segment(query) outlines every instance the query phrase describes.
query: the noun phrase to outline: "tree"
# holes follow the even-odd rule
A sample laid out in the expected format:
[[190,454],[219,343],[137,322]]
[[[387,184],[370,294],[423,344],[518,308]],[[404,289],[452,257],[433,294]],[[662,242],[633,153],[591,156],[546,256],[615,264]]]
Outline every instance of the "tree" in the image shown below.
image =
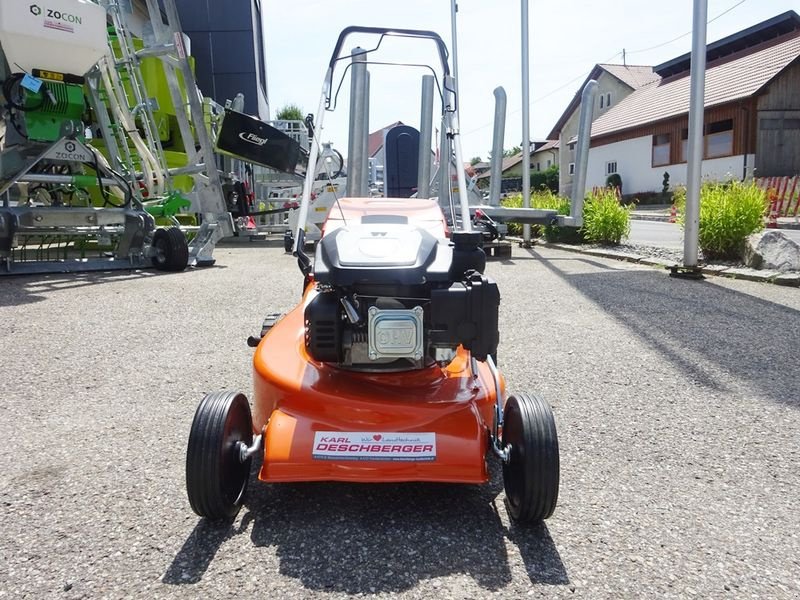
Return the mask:
[[305,112],[298,106],[294,104],[287,104],[278,111],[277,116],[277,120],[296,120],[303,121],[305,118]]
[[470,165],[474,166],[475,165],[481,162],[482,162],[482,158],[479,156],[474,156],[470,161]]
[[544,171],[536,171],[532,172],[530,178],[532,191],[539,191],[549,189],[553,194],[558,194],[559,190],[559,171],[558,166],[554,165]]
[[[509,158],[517,155],[521,153],[521,147],[515,145],[515,147],[503,151],[502,158]],[[489,156],[488,160],[491,161],[492,159],[492,153],[493,152],[489,151],[488,156]]]

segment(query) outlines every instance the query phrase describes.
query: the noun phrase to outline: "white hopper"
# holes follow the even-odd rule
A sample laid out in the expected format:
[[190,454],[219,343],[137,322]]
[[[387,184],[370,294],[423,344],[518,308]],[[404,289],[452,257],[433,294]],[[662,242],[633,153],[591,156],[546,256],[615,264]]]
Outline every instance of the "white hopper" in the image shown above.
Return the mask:
[[0,0],[0,43],[7,59],[11,73],[36,69],[82,76],[108,51],[106,9],[87,0],[38,0],[34,1]]

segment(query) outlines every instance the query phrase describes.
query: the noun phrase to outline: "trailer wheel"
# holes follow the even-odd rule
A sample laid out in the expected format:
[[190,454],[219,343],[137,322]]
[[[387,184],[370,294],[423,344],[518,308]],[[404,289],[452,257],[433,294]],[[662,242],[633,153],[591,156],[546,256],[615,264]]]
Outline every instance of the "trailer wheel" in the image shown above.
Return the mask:
[[189,502],[195,513],[202,517],[217,520],[233,518],[238,512],[243,502],[247,487],[252,459],[240,460],[240,441],[250,447],[253,437],[251,410],[246,397],[241,393],[225,391],[206,394],[196,411],[189,436],[186,461],[186,483]]
[[287,230],[284,234],[284,238],[283,241],[284,245],[284,249],[286,253],[291,253],[293,249],[294,244],[294,240],[292,232]]
[[538,395],[518,394],[509,398],[505,406],[502,438],[503,446],[511,445],[509,460],[503,464],[503,474],[507,511],[512,519],[521,524],[534,523],[549,518],[554,512],[557,502],[559,487],[559,450],[555,422],[551,408],[547,402]]
[[184,234],[179,227],[172,227],[157,229],[154,234],[152,245],[154,252],[151,260],[154,267],[163,271],[177,272],[182,271],[187,267],[189,259],[188,243]]

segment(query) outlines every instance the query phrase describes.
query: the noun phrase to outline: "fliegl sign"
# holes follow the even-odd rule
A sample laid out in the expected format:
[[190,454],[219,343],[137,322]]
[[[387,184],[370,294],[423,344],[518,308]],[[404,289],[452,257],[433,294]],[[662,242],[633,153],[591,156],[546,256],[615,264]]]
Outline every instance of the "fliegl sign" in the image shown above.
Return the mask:
[[243,132],[239,134],[239,138],[244,141],[258,146],[262,146],[270,140],[266,137],[262,137],[254,133],[250,132]]
[[372,432],[315,432],[312,458],[319,460],[365,461],[405,461],[410,462],[436,460],[436,434],[431,432],[392,433]]
[[30,4],[29,9],[30,13],[37,17],[44,16],[44,26],[51,29],[69,32],[74,32],[74,25],[82,25],[82,20],[81,16],[37,4]]

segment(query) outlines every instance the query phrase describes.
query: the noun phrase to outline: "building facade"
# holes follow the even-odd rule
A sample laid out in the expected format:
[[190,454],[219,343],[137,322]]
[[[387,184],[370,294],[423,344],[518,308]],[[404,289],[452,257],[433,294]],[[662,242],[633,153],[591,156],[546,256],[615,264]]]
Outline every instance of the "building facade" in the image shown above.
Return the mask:
[[601,117],[637,89],[657,79],[651,67],[622,65],[598,64],[594,68],[576,94],[552,130],[548,138],[559,142],[559,187],[560,195],[571,197],[575,166],[576,142],[582,105],[581,100],[582,91],[588,81],[593,80],[599,82],[593,114],[594,119]]
[[[791,11],[708,46],[702,172],[704,177],[715,180],[743,179],[754,176],[784,176],[800,174],[800,17]],[[654,68],[661,79],[636,91],[593,123],[586,190],[604,185],[608,176],[615,173],[622,178],[624,194],[661,191],[666,182],[671,188],[687,181],[688,117],[690,86],[690,56],[684,55]]]
[[244,112],[264,120],[270,119],[263,33],[262,0],[176,0],[183,30],[191,40],[191,50],[196,62],[196,79],[203,94],[224,105],[226,100],[232,100],[239,92],[244,95]]

